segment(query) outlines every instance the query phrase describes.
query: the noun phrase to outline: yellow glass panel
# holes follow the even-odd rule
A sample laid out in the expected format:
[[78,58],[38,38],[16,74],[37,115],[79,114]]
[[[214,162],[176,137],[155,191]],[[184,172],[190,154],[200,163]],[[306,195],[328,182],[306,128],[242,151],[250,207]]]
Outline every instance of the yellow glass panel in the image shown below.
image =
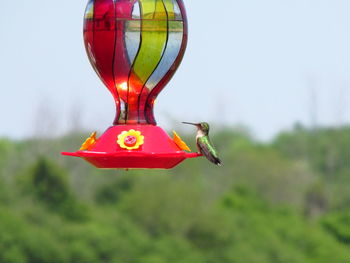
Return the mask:
[[169,21],[170,20],[174,20],[175,18],[175,13],[173,0],[164,0],[164,4],[166,8],[168,16]]
[[138,54],[134,63],[130,79],[130,85],[136,93],[140,92],[143,86],[155,70],[163,54],[167,39],[168,33],[168,24],[165,6],[162,0],[141,0],[142,21],[141,24],[141,43]]

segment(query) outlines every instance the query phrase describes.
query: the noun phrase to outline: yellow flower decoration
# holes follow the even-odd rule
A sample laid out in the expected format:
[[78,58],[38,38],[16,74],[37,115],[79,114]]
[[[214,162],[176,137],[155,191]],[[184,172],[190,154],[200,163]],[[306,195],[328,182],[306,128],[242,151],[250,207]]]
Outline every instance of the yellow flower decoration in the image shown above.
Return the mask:
[[123,131],[118,137],[118,138],[117,142],[120,147],[124,149],[131,150],[139,149],[142,144],[143,146],[144,142],[144,138],[143,134],[142,136],[140,131],[136,131],[133,129],[132,129],[128,131]]
[[191,150],[188,146],[180,137],[174,130],[173,132],[174,136],[173,140],[178,147],[182,150],[186,151],[191,152]]
[[96,136],[97,134],[97,132],[93,132],[88,139],[86,139],[84,143],[82,145],[80,149],[80,151],[85,151],[90,149],[96,144],[97,140]]

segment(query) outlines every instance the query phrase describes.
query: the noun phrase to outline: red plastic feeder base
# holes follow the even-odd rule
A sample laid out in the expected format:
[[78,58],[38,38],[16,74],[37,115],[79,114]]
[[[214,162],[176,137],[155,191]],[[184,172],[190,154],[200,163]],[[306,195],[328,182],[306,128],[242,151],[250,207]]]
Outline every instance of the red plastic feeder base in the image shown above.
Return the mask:
[[[201,156],[199,153],[187,153],[181,150],[161,127],[150,125],[119,125],[110,127],[87,151],[78,151],[73,153],[63,152],[64,155],[84,158],[86,161],[99,168],[116,169],[114,168],[127,169],[169,169],[174,167],[188,158],[195,158]],[[140,132],[140,137],[136,136],[136,142],[131,130]],[[135,146],[136,149],[126,149]],[[126,136],[122,137],[123,131]],[[136,144],[141,142],[141,145]]]

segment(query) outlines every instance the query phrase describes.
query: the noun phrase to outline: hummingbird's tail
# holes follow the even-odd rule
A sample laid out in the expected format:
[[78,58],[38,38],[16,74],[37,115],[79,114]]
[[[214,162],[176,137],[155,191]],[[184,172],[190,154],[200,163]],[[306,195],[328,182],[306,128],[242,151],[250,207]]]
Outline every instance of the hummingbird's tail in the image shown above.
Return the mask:
[[218,158],[215,158],[214,163],[215,164],[218,166],[222,166],[223,165],[222,161]]

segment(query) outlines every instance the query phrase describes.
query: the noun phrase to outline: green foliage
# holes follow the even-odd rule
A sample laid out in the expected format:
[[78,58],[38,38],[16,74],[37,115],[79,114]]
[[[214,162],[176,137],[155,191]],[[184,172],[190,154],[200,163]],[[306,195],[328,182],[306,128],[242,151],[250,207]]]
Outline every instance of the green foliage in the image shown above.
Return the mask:
[[[170,171],[112,171],[98,170],[77,159],[56,157],[58,152],[72,148],[77,139],[75,135],[53,140],[30,140],[15,142],[0,139],[0,253],[0,263],[93,263],[97,262],[126,263],[171,263],[175,262],[198,263],[330,263],[350,263],[350,212],[349,208],[350,162],[350,128],[309,130],[299,125],[292,131],[282,133],[271,143],[258,143],[244,130],[223,129],[213,134],[213,141],[219,150],[225,166],[219,168],[212,165],[203,158],[189,161]],[[194,141],[193,136],[186,141]]]
[[[350,198],[349,184],[350,182],[350,166],[349,162],[350,150],[350,127],[314,129],[309,130],[299,125],[293,131],[281,133],[274,141],[273,147],[289,159],[299,162],[306,163],[312,168],[314,172],[318,174],[318,180],[323,180],[325,184],[325,192],[327,192],[328,202],[331,209],[340,209],[347,208]],[[336,194],[331,194],[333,192]]]
[[322,222],[326,230],[333,235],[341,242],[350,245],[350,211],[341,211],[343,212],[334,213],[327,216],[326,216]]
[[296,159],[308,161],[314,169],[329,178],[342,174],[342,173],[350,171],[350,167],[348,163],[348,156],[350,156],[350,149],[349,145],[350,137],[350,127],[338,128],[340,129],[330,128],[313,130],[309,130],[299,125],[293,131],[280,134],[275,140],[274,145],[277,149],[287,156]]
[[66,174],[57,167],[51,163],[46,159],[40,158],[35,165],[31,174],[31,180],[32,188],[37,199],[46,203],[49,207],[53,209],[60,206],[64,203],[71,198],[67,182],[67,178]]
[[85,205],[81,204],[77,201],[68,184],[67,175],[64,171],[52,162],[45,158],[40,157],[36,163],[24,174],[22,176],[19,181],[26,195],[32,196],[35,200],[39,201],[49,209],[62,215],[67,219],[76,220],[82,220],[87,217],[87,214]]
[[240,187],[235,189],[224,198],[223,202],[223,206],[231,217],[236,227],[239,226],[241,230],[231,232],[236,243],[248,246],[255,252],[254,255],[245,255],[246,262],[323,262],[347,262],[350,258],[346,247],[338,244],[316,225],[310,224],[294,211],[283,208],[283,209],[270,205],[258,198],[256,194],[248,189],[246,189]]
[[308,217],[316,217],[325,213],[328,208],[328,196],[326,186],[322,181],[318,181],[311,185],[306,193],[305,198],[305,212]]
[[106,184],[101,187],[101,188],[97,190],[96,197],[96,201],[101,204],[113,204],[118,202],[124,194],[132,189],[133,185],[133,178],[131,177],[122,177],[111,183]]

